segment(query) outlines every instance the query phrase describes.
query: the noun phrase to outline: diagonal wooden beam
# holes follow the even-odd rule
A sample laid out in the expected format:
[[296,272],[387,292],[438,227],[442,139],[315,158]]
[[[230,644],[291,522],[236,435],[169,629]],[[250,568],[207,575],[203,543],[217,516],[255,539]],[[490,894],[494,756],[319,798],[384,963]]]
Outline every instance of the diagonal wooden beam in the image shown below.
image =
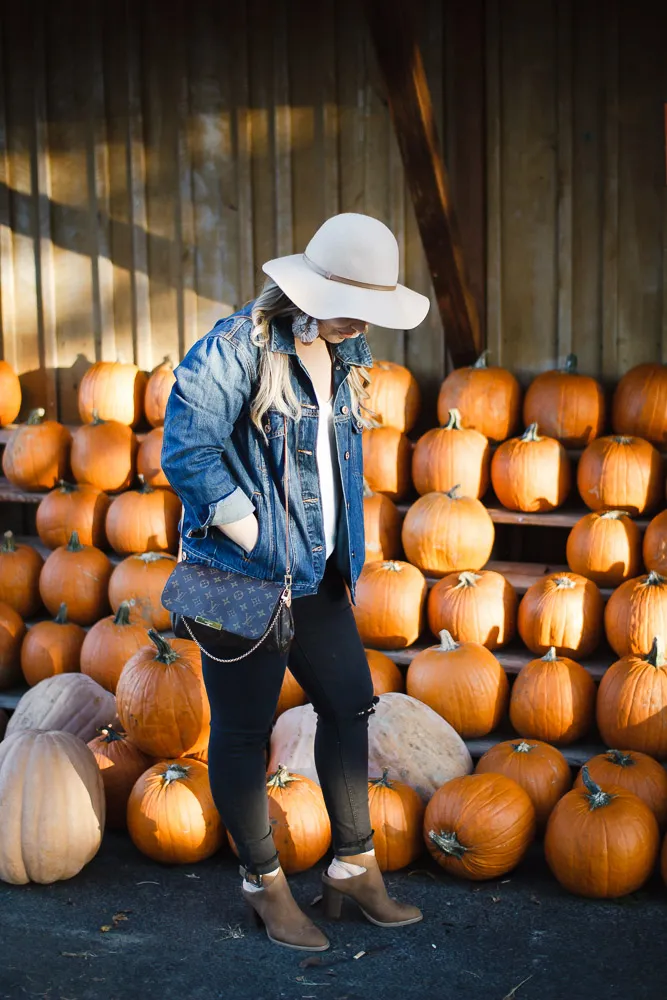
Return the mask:
[[367,21],[379,64],[385,83],[388,102],[403,161],[408,187],[410,191],[452,362],[457,366],[471,364],[484,348],[476,304],[467,280],[464,258],[451,198],[447,174],[439,146],[431,99],[408,0],[364,0]]

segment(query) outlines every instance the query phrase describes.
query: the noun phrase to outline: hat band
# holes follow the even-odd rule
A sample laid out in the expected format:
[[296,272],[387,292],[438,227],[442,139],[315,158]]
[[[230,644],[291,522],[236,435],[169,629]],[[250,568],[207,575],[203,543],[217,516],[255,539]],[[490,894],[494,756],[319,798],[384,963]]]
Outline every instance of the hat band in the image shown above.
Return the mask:
[[337,282],[362,288],[380,291],[395,291],[398,285],[383,285],[364,282],[336,275],[322,268],[308,257],[304,252],[303,259],[311,269],[326,279]]

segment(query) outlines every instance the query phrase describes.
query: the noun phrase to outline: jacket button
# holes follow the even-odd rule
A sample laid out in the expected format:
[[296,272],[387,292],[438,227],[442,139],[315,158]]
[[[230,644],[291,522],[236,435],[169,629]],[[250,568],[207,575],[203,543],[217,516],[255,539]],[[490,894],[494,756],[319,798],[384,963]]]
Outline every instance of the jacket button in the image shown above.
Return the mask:
[[340,364],[336,364],[335,366],[335,370],[341,370],[341,366]]
[[348,451],[346,451],[344,455],[344,459],[347,460],[349,460],[350,456],[350,452]]
[[344,414],[348,414],[349,412],[349,407],[346,405],[345,405],[341,408],[341,412]]

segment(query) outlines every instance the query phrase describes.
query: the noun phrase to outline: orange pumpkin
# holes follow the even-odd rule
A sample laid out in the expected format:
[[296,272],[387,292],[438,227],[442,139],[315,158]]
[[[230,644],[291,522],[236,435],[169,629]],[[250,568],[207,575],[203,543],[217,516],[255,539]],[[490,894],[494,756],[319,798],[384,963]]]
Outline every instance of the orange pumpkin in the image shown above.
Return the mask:
[[109,612],[108,585],[112,570],[111,562],[105,554],[95,547],[81,545],[76,531],[74,530],[67,545],[55,549],[48,557],[41,572],[39,586],[42,601],[50,613],[55,616],[62,603],[66,603],[70,619],[80,625],[91,625]]
[[170,491],[154,489],[142,480],[139,488],[119,495],[112,502],[107,515],[106,530],[110,545],[119,554],[143,553],[149,551],[166,551],[174,553],[178,550],[179,534],[178,526],[181,514],[181,501]]
[[574,525],[568,537],[566,549],[568,565],[572,571],[591,580],[601,587],[615,587],[639,573],[641,568],[641,536],[637,526],[624,511],[611,510],[587,514]]
[[109,497],[98,488],[87,484],[71,484],[63,481],[40,502],[37,510],[36,521],[37,532],[43,544],[52,549],[66,545],[73,531],[77,531],[82,544],[104,549],[107,544],[105,521],[110,502]]
[[168,399],[175,381],[175,377],[172,364],[167,357],[165,361],[152,370],[147,382],[144,400],[144,408],[147,421],[154,428],[163,427]]
[[444,718],[462,738],[469,739],[484,736],[496,728],[505,714],[509,697],[509,685],[507,677],[496,657],[483,645],[474,642],[456,643],[446,629],[440,632],[440,645],[427,648],[418,653],[411,662],[407,672],[406,683],[407,694],[426,704]]
[[274,717],[276,718],[284,712],[295,707],[306,704],[308,700],[306,693],[294,676],[289,668],[286,668]]
[[67,605],[63,603],[53,621],[38,622],[29,629],[21,648],[21,667],[26,681],[31,687],[49,677],[59,674],[79,671],[81,648],[86,634],[83,627],[67,620]]
[[112,610],[116,613],[124,600],[130,603],[130,620],[142,624],[147,628],[152,627],[159,631],[167,631],[170,627],[170,614],[161,604],[161,595],[167,580],[176,565],[176,557],[165,553],[148,552],[129,556],[114,568],[109,583],[109,598]]
[[39,590],[39,578],[44,562],[43,558],[32,546],[17,543],[11,531],[5,531],[0,549],[0,601],[13,607],[21,617],[27,618],[35,616],[42,606]]
[[[312,780],[302,775],[291,772],[280,764],[277,770],[267,778],[267,787],[270,825],[275,845],[280,857],[280,863],[285,874],[294,874],[309,869],[319,861],[329,848],[331,841],[331,826],[320,787]],[[230,844],[234,853],[238,855],[236,845],[230,835]]]
[[625,374],[617,385],[613,400],[612,421],[614,432],[620,435],[637,435],[657,445],[665,445],[667,441],[667,366],[649,363],[638,365]]
[[495,528],[490,516],[483,504],[475,498],[461,495],[457,485],[446,493],[431,493],[421,497],[410,508],[404,520],[402,532],[403,547],[408,560],[427,575],[441,577],[449,573],[467,570],[478,571],[490,559],[495,537]]
[[364,431],[362,436],[364,473],[370,488],[375,492],[383,493],[395,501],[404,498],[410,490],[411,481],[410,472],[412,449],[409,439],[399,431],[391,427],[380,427]]
[[603,676],[598,689],[597,702],[597,724],[604,743],[610,747],[621,746],[644,753],[660,759],[667,759],[667,663],[665,659],[663,642],[656,637],[648,654],[628,653],[609,667]]
[[140,776],[132,788],[127,805],[127,828],[133,842],[140,851],[155,861],[168,864],[189,864],[206,859],[220,849],[224,842],[225,830],[211,793],[207,766],[199,761],[190,760],[163,760],[151,767]]
[[22,618],[11,606],[5,603],[0,603],[0,690],[6,690],[19,683],[21,679],[20,652],[26,629]]
[[601,434],[605,424],[605,403],[603,389],[597,380],[589,376],[578,374],[576,354],[568,354],[563,368],[542,373],[533,380],[526,393],[523,406],[523,418],[526,426],[537,422],[545,435],[559,440],[565,447],[576,448],[584,447]]
[[114,693],[123,668],[135,653],[147,645],[148,641],[147,629],[143,624],[130,621],[130,604],[126,601],[122,601],[115,615],[106,617],[97,622],[85,636],[81,650],[80,661],[81,671],[91,677],[101,686]]
[[148,376],[135,365],[118,362],[99,361],[95,363],[85,372],[79,386],[78,395],[78,405],[80,418],[83,424],[92,423],[96,412],[102,421],[115,421],[130,426],[136,426],[140,421],[143,414],[143,403]]
[[437,407],[439,423],[445,423],[450,410],[458,409],[465,427],[477,430],[492,442],[502,442],[516,432],[519,422],[521,403],[521,391],[518,381],[509,371],[499,367],[488,366],[488,351],[485,351],[474,365],[452,371],[443,382],[439,394]]
[[408,646],[415,642],[421,633],[427,586],[424,576],[416,567],[400,561],[371,562],[364,566],[357,585],[356,602],[353,611],[358,630],[365,645],[380,649],[396,649]]
[[492,650],[506,645],[513,637],[516,625],[517,605],[517,595],[512,585],[499,573],[487,570],[476,573],[466,572],[449,574],[435,584],[428,596],[427,610],[429,627],[435,636],[445,629],[459,642],[473,642],[480,643]]
[[401,869],[414,862],[423,851],[423,823],[425,806],[417,792],[408,785],[389,779],[389,769],[385,768],[381,777],[369,779],[368,791],[371,826],[374,832],[373,844],[378,865],[381,871],[393,871]]
[[4,474],[10,482],[22,490],[31,491],[44,491],[52,489],[60,479],[65,478],[68,470],[72,437],[69,431],[61,424],[55,421],[44,420],[45,410],[40,408],[31,412],[26,423],[19,425],[12,433],[3,452],[2,467]]
[[475,773],[490,773],[501,774],[513,780],[527,792],[534,806],[538,830],[543,830],[556,803],[573,786],[569,764],[561,752],[549,744],[539,740],[511,740],[494,745],[478,761]]
[[21,385],[17,374],[7,361],[0,360],[0,427],[4,427],[15,422],[21,408],[22,396]]
[[364,498],[363,502],[364,516],[365,548],[365,562],[397,559],[401,552],[401,538],[402,516],[393,502],[388,497],[381,493],[374,493],[364,480]]
[[106,803],[106,827],[112,829],[126,829],[127,824],[126,817],[128,800],[133,787],[142,774],[151,766],[151,759],[130,742],[123,733],[108,725],[99,731],[99,735],[88,742],[88,747],[93,753],[102,777]]
[[[646,754],[629,750],[624,751],[610,749],[586,761],[586,765],[594,782],[605,787],[611,785],[623,788],[637,795],[652,811],[656,817],[659,827],[663,829],[667,824],[667,772],[663,766]],[[583,787],[583,778],[581,770],[575,781],[575,787]]]
[[398,667],[389,657],[377,650],[367,649],[365,651],[373,683],[374,696],[378,696],[391,692],[404,692],[405,686],[403,675]]
[[424,838],[430,854],[448,874],[477,881],[496,878],[509,872],[522,860],[534,837],[536,824],[534,807],[527,792],[504,774],[471,774],[452,779],[437,790],[427,805],[424,820]]
[[147,645],[139,650],[126,664],[118,681],[116,692],[118,717],[132,742],[151,757],[179,757],[202,750],[208,744],[210,721],[210,709],[203,681],[200,652],[193,641],[177,639],[169,641],[151,628],[147,633],[154,646]]
[[587,446],[579,461],[577,473],[577,484],[582,500],[591,510],[619,509],[636,516],[654,508],[662,498],[664,482],[662,460],[659,453],[649,442],[636,437],[622,436],[608,436],[599,438]]
[[572,789],[558,802],[549,819],[544,843],[546,860],[552,872],[563,887],[574,894],[595,898],[616,898],[635,891],[643,885],[650,875],[656,862],[659,845],[658,825],[653,813],[635,794],[617,786],[609,786],[606,791],[594,782],[584,766],[582,773],[584,787]]
[[412,373],[405,367],[392,362],[376,360],[368,373],[370,382],[367,388],[369,396],[365,403],[366,407],[373,412],[376,420],[384,427],[391,427],[405,433],[409,432],[417,422],[421,407],[421,395],[418,383]]
[[604,621],[607,640],[617,655],[622,657],[629,653],[643,654],[648,652],[651,648],[654,636],[667,636],[667,579],[654,571],[627,581],[613,592],[605,608]]
[[518,630],[521,638],[530,651],[536,654],[543,654],[553,645],[560,654],[575,657],[584,657],[589,655],[597,648],[602,634],[603,614],[603,600],[597,585],[584,577],[574,573],[557,572],[547,575],[529,587],[519,605],[518,616]]
[[117,492],[128,488],[134,480],[137,448],[137,439],[130,427],[118,421],[100,419],[96,412],[92,423],[80,427],[75,431],[72,446],[72,471],[77,482],[91,485],[102,491]]
[[489,483],[490,450],[488,440],[478,431],[463,427],[459,410],[452,410],[445,426],[427,431],[416,444],[412,459],[412,476],[415,487],[420,496],[431,492],[446,492],[458,483],[465,496],[480,498],[486,493]]
[[653,518],[646,530],[643,542],[643,559],[646,569],[667,577],[667,511],[662,511]]
[[586,735],[592,727],[595,709],[596,689],[594,681],[584,667],[567,657],[558,655],[553,647],[540,659],[532,660],[522,668],[512,687],[509,712],[513,728],[523,737],[529,739],[539,739],[550,743],[569,744]]
[[172,489],[161,467],[161,455],[163,439],[163,427],[157,427],[147,434],[139,446],[137,457],[137,473],[149,487]]
[[532,423],[522,436],[502,443],[494,454],[491,464],[491,478],[494,490],[501,504],[510,510],[529,512],[549,511],[563,504],[567,498],[571,487],[571,474],[570,461],[562,444],[553,438],[538,435],[538,424]]

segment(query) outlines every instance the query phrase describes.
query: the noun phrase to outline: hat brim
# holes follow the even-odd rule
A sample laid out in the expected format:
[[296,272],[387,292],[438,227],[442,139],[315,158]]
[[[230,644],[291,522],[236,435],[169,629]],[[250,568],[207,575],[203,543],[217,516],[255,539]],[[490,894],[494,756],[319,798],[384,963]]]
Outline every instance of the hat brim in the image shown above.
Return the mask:
[[263,265],[263,270],[304,313],[317,319],[326,320],[340,317],[359,320],[390,329],[412,329],[420,324],[428,313],[430,302],[427,297],[400,284],[390,291],[363,288],[326,278],[312,270],[304,260],[301,253],[271,260]]

